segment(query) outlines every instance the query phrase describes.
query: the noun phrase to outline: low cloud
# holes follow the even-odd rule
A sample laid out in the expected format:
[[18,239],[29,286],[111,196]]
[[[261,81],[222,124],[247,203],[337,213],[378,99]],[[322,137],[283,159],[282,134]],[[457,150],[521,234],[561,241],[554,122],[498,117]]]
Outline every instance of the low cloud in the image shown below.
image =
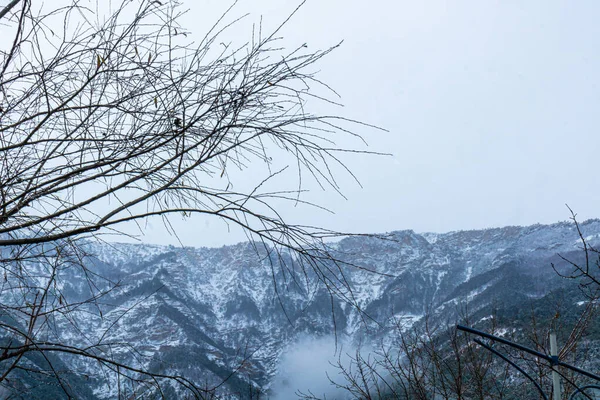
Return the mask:
[[329,378],[339,383],[343,383],[344,379],[336,365],[340,362],[347,367],[351,361],[349,355],[355,356],[356,348],[344,343],[337,342],[337,351],[334,337],[325,337],[318,338],[305,336],[294,343],[282,356],[278,368],[278,372],[273,381],[271,400],[287,400],[297,398],[299,392],[306,394],[311,393],[319,398],[336,399],[345,399],[348,393],[332,385]]

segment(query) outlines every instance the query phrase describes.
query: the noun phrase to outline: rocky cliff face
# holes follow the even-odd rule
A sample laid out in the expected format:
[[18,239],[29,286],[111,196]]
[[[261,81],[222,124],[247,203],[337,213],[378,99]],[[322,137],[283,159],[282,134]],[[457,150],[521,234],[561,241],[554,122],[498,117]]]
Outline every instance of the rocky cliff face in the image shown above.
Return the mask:
[[[245,393],[249,386],[265,389],[270,387],[284,349],[301,334],[330,335],[333,331],[349,342],[370,342],[393,335],[392,322],[400,321],[407,326],[416,323],[427,313],[449,320],[458,317],[462,304],[469,303],[469,311],[486,313],[486,307],[513,306],[544,296],[565,282],[557,278],[550,265],[558,260],[557,253],[576,259],[580,256],[581,243],[573,224],[552,224],[433,234],[418,234],[412,231],[392,232],[386,240],[373,237],[350,237],[331,245],[339,257],[366,269],[346,268],[343,272],[352,290],[349,303],[331,297],[323,287],[317,288],[313,276],[298,274],[295,280],[246,243],[218,248],[179,248],[168,246],[117,244],[90,244],[89,251],[96,256],[88,260],[90,270],[107,280],[96,280],[96,287],[91,289],[84,276],[75,274],[66,281],[63,292],[72,301],[110,286],[109,282],[119,282],[118,288],[107,294],[94,312],[84,309],[74,311],[77,329],[67,319],[56,322],[58,335],[72,343],[128,342],[137,350],[116,355],[131,363],[166,372],[176,371],[198,382],[217,383],[229,377],[222,390],[230,394]],[[92,392],[87,397],[114,398],[116,381],[92,379],[85,383]],[[600,243],[600,221],[592,220],[582,224],[581,228],[592,243]],[[96,366],[76,360],[65,360],[89,375]]]

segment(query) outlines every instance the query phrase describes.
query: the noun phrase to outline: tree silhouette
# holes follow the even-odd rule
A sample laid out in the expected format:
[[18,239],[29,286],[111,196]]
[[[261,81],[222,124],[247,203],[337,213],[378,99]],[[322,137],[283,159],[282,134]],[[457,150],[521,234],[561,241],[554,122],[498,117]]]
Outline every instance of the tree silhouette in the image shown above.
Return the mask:
[[[136,352],[131,343],[107,343],[103,334],[83,345],[65,339],[56,327],[62,321],[76,328],[81,309],[103,319],[100,299],[118,287],[118,282],[96,275],[90,264],[87,243],[119,230],[125,224],[140,223],[149,218],[159,218],[170,229],[169,216],[211,215],[243,228],[256,249],[266,252],[273,268],[284,268],[292,275],[314,273],[332,293],[351,300],[339,261],[330,252],[322,240],[339,233],[284,221],[273,202],[301,202],[304,181],[314,180],[323,188],[339,191],[335,170],[350,173],[339,157],[340,152],[363,150],[342,149],[334,141],[334,133],[359,137],[350,129],[365,125],[336,115],[315,115],[305,110],[307,100],[335,103],[322,95],[324,91],[336,95],[309,69],[336,47],[312,52],[304,45],[288,51],[280,43],[280,27],[264,36],[260,26],[255,28],[250,42],[237,45],[220,42],[221,35],[237,20],[227,24],[231,7],[197,45],[189,41],[187,30],[178,23],[183,13],[177,1],[118,1],[115,8],[102,12],[103,3],[90,4],[75,0],[61,7],[34,9],[31,0],[13,0],[0,9],[3,41],[0,54],[0,263],[3,275],[0,291],[0,385],[12,390],[18,387],[10,375],[18,370],[52,377],[67,396],[77,396],[66,374],[77,374],[73,368],[58,370],[54,354],[74,356],[98,362],[100,374],[111,376],[121,394],[126,381],[140,394],[160,393],[164,381],[174,382],[196,398],[213,393],[181,376],[154,373],[143,365],[125,365],[116,355],[119,351]],[[285,169],[276,167],[282,157],[297,170],[297,190],[267,191],[268,183]],[[75,300],[62,290],[64,281],[76,275],[86,278],[89,297]],[[241,183],[260,166],[269,172],[248,190]],[[46,361],[32,363],[34,355]]]

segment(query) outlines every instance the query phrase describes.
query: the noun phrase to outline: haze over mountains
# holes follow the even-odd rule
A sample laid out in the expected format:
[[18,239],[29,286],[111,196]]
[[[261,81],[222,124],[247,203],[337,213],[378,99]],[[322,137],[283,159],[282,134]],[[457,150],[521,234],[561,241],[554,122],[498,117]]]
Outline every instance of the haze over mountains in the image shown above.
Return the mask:
[[[152,369],[179,373],[195,381],[217,384],[227,378],[221,392],[245,398],[250,389],[269,391],[274,397],[283,390],[295,391],[297,382],[285,376],[291,354],[302,354],[297,342],[306,348],[307,338],[320,338],[313,350],[323,353],[322,343],[333,343],[334,331],[339,342],[351,348],[360,344],[366,348],[391,340],[398,322],[407,328],[422,321],[426,313],[438,321],[456,322],[467,309],[475,322],[491,314],[493,309],[520,309],[574,283],[557,277],[550,263],[561,263],[557,253],[576,260],[581,258],[581,242],[573,223],[551,224],[444,233],[416,233],[410,230],[393,232],[384,240],[374,237],[349,237],[331,245],[338,257],[378,273],[349,267],[344,270],[351,292],[346,293],[353,305],[331,296],[310,274],[287,275],[248,243],[218,248],[184,248],[139,244],[90,244],[88,250],[96,256],[88,259],[89,268],[100,276],[121,284],[101,301],[102,317],[84,309],[76,310],[77,330],[67,321],[57,321],[57,334],[70,343],[131,342],[139,353],[124,352],[118,356],[132,363]],[[71,378],[73,387],[80,388],[79,398],[114,398],[116,381],[81,378],[98,366],[78,360],[62,358],[64,362],[83,372]],[[85,277],[74,274],[62,290],[72,302],[86,297],[90,290]],[[600,244],[600,219],[581,222],[581,228],[590,244]],[[34,398],[42,395],[31,381],[20,389]],[[567,298],[573,308],[583,299],[575,295]],[[166,395],[177,397],[175,390]],[[102,290],[101,279],[96,290]]]

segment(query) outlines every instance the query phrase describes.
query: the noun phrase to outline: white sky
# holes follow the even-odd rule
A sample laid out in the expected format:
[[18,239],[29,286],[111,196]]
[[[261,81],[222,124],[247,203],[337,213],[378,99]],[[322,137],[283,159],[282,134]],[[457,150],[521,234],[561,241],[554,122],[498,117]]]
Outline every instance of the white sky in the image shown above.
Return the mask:
[[[344,45],[321,63],[321,78],[340,92],[345,107],[338,113],[389,129],[389,133],[364,130],[370,149],[394,153],[393,157],[353,157],[347,162],[362,182],[362,189],[348,179],[344,189],[347,201],[332,193],[316,191],[308,197],[336,211],[335,215],[304,208],[284,209],[293,222],[315,224],[342,231],[375,233],[401,229],[436,232],[497,226],[555,222],[569,218],[566,202],[584,219],[599,216],[600,187],[595,176],[600,145],[598,131],[600,115],[600,3],[596,1],[497,1],[309,0],[282,32],[289,47],[306,42],[310,48],[324,48],[343,39]],[[214,220],[174,221],[185,244],[215,246],[244,240],[241,232],[228,232],[221,222]],[[276,0],[240,0],[234,15],[252,12],[248,22],[257,22],[262,14],[266,30],[281,22],[300,2]],[[229,3],[222,0],[185,1],[192,8],[185,24],[200,36]],[[144,241],[164,243],[177,242],[152,224]],[[250,25],[242,23],[234,31],[240,43],[249,39]]]

